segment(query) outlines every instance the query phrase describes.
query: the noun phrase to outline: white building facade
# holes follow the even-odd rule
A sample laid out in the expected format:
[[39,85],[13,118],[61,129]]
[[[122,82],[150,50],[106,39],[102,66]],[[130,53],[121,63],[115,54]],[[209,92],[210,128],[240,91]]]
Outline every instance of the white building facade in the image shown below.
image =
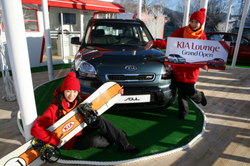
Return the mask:
[[[105,16],[106,18],[115,17],[117,13],[124,13],[125,9],[117,3],[120,1],[113,1],[109,0],[105,1],[88,0],[78,0],[77,3],[70,0],[48,0],[49,15],[50,25],[50,31],[51,45],[53,64],[71,63],[79,47],[71,44],[70,41],[71,37],[76,37],[74,36],[82,37],[85,27],[87,23],[90,18],[95,17]],[[44,28],[42,8],[41,0],[22,0],[23,14],[27,40],[30,63],[30,66],[32,67],[47,66],[47,61],[45,49],[45,43]],[[1,18],[2,33],[1,36],[1,41],[4,43],[5,47],[7,43],[4,33],[4,23]],[[8,51],[6,47],[5,52],[6,61],[9,67]],[[21,52],[19,56],[22,56]]]

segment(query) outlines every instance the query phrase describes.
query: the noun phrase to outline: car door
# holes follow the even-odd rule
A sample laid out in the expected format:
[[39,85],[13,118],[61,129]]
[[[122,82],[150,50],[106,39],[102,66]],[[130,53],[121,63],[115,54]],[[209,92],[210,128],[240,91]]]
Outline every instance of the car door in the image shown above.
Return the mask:
[[[242,37],[241,40],[239,49],[237,59],[240,60],[246,61],[250,61],[250,48],[249,41],[246,39]],[[232,35],[233,40],[231,42],[230,46],[231,48],[229,53],[229,57],[232,58],[233,58],[233,56],[236,44],[237,39],[237,35]]]

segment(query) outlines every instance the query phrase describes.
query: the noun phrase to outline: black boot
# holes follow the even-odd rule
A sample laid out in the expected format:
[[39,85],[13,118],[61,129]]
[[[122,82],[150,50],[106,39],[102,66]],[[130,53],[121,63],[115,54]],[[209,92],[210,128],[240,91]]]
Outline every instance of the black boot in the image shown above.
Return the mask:
[[207,101],[205,96],[203,92],[201,92],[202,97],[202,101],[201,102],[202,106],[206,106],[207,105]]
[[125,137],[118,143],[119,149],[118,147],[118,152],[123,153],[133,154],[137,154],[140,153],[140,150],[136,147],[130,144]]

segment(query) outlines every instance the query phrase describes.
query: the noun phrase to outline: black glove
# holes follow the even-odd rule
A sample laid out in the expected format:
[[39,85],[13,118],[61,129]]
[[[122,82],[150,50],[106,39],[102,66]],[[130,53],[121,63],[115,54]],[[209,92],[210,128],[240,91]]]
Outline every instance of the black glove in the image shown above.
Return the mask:
[[[36,138],[34,138],[31,143],[33,148],[35,151],[39,151],[40,153],[40,157],[42,161],[50,162],[51,163],[55,162],[60,158],[61,154],[61,153],[57,146],[52,145],[48,144],[47,144],[44,142]],[[51,159],[52,155],[54,157],[53,160]]]
[[84,120],[84,122],[88,125],[93,122],[96,121],[97,117],[97,112],[93,110],[91,106],[93,104],[91,103],[82,103],[78,105],[77,109],[79,113],[83,116]]

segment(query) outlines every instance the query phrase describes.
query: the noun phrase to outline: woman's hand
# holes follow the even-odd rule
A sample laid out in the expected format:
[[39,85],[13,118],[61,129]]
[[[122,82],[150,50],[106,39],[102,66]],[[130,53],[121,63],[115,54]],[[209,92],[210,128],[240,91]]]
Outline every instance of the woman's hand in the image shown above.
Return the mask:
[[122,96],[124,93],[123,85],[120,90],[118,91]]
[[202,69],[207,71],[208,73],[208,66],[206,65],[205,64],[202,68]]
[[153,41],[149,41],[145,47],[144,49],[146,50],[150,49],[153,45]]

